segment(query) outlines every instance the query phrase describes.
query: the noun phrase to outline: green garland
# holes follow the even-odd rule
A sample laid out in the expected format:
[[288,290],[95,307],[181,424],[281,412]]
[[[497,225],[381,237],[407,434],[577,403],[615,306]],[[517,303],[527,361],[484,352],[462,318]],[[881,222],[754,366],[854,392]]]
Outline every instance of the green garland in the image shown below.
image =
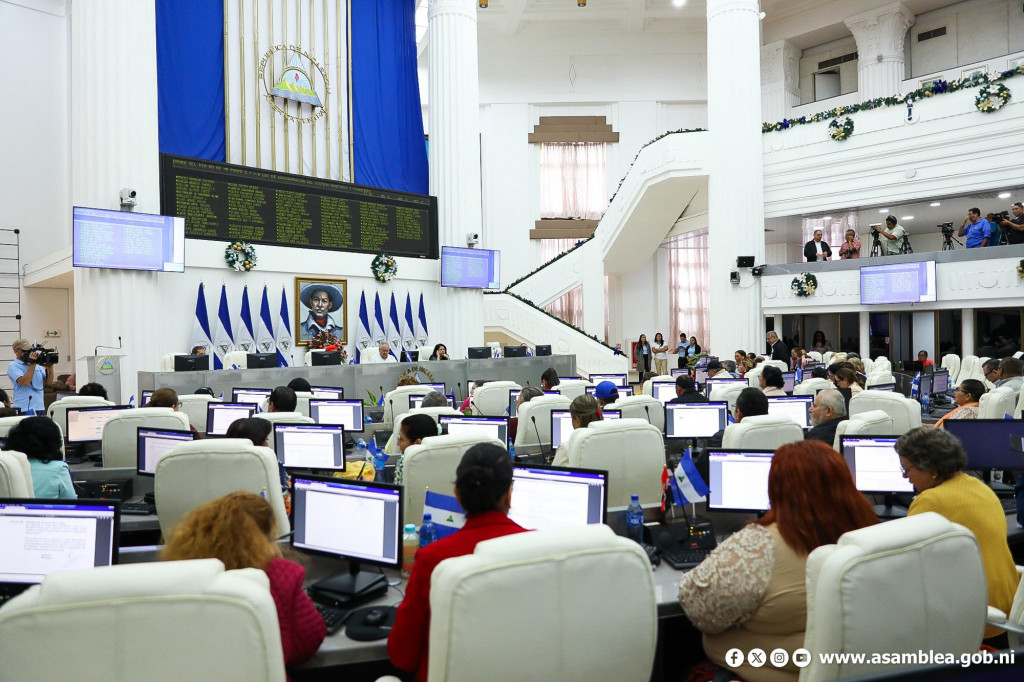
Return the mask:
[[609,206],[617,195],[629,172],[632,168],[643,149],[648,146],[670,135],[677,134],[681,134],[697,132],[706,132],[708,129],[700,128],[692,129],[680,129],[664,132],[641,146],[631,163],[626,173],[620,181],[615,191],[609,201]]
[[571,324],[547,311],[529,300],[506,289],[503,291],[485,291],[484,294],[488,294],[495,295],[504,293],[539,311],[554,320],[599,343],[614,352],[616,349],[601,340],[596,336],[588,333],[582,329]]
[[[593,235],[591,237],[578,241],[575,245],[544,263],[532,271],[514,281],[502,290],[502,292],[508,292],[511,288],[524,281],[541,270],[579,248],[594,238]],[[485,293],[502,293],[500,292],[489,292],[485,291]]]

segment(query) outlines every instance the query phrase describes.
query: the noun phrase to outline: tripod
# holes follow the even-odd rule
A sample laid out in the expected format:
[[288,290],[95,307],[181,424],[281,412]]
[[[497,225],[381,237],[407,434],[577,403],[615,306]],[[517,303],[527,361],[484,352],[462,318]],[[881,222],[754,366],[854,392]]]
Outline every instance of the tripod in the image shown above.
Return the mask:
[[912,254],[913,250],[910,244],[909,237],[908,235],[903,235],[902,239],[902,243],[899,252],[900,255],[907,254]]
[[943,243],[941,249],[942,251],[953,250],[955,249],[952,242],[954,241],[962,247],[963,243],[956,239],[952,237],[952,231],[948,234],[943,233]]
[[870,257],[876,257],[882,255],[882,249],[880,239],[880,235],[877,229],[873,229],[871,233],[873,238],[873,241],[870,253]]

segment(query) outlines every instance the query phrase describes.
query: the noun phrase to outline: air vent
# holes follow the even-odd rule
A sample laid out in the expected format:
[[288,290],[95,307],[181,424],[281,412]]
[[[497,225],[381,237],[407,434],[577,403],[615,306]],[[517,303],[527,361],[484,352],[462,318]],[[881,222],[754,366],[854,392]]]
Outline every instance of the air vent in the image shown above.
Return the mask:
[[840,65],[847,62],[858,60],[858,53],[854,52],[842,56],[819,62],[818,66],[818,70]]
[[919,43],[920,42],[945,35],[946,35],[947,30],[944,26],[932,30],[919,33],[917,37]]

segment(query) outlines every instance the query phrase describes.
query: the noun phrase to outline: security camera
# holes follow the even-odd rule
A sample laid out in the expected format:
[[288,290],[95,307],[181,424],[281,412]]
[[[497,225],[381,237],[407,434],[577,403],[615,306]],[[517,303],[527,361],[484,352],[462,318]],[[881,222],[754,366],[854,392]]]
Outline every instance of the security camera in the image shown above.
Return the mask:
[[474,232],[471,232],[466,234],[466,240],[467,246],[472,247],[478,245],[480,241],[479,234]]
[[128,188],[124,188],[120,190],[120,203],[122,208],[128,208],[128,210],[137,204],[137,194],[136,190]]

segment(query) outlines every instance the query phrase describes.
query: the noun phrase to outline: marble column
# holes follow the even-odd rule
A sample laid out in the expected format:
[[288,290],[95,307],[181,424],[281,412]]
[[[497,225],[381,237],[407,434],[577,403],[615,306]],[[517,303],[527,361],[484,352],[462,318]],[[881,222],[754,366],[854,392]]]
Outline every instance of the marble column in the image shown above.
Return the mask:
[[[430,0],[428,10],[429,136],[429,192],[438,198],[440,245],[465,247],[467,232],[481,233],[481,248],[487,248],[487,235],[482,229],[478,61],[476,0]],[[479,290],[446,288],[440,292],[438,318],[431,325],[431,343],[444,342],[453,358],[465,357],[467,347],[483,345],[483,296]]]
[[762,116],[765,122],[775,122],[789,117],[792,108],[800,104],[799,79],[799,63],[801,51],[787,40],[779,40],[761,47],[761,78]]
[[905,75],[904,41],[908,30],[916,18],[903,2],[896,2],[846,18],[845,23],[855,37],[858,53],[858,88],[860,101],[899,94]]
[[709,148],[715,151],[709,155],[709,249],[710,347],[715,354],[726,357],[738,348],[764,348],[764,320],[762,312],[760,280],[735,285],[730,282],[730,272],[736,269],[737,255],[753,255],[756,263],[763,263],[765,258],[763,181],[759,7],[758,0],[707,0],[707,27]]
[[859,333],[859,349],[858,351],[862,358],[870,358],[870,313],[867,311],[862,311],[858,313]]
[[962,346],[960,355],[961,359],[975,354],[975,309],[966,308],[962,310]]

